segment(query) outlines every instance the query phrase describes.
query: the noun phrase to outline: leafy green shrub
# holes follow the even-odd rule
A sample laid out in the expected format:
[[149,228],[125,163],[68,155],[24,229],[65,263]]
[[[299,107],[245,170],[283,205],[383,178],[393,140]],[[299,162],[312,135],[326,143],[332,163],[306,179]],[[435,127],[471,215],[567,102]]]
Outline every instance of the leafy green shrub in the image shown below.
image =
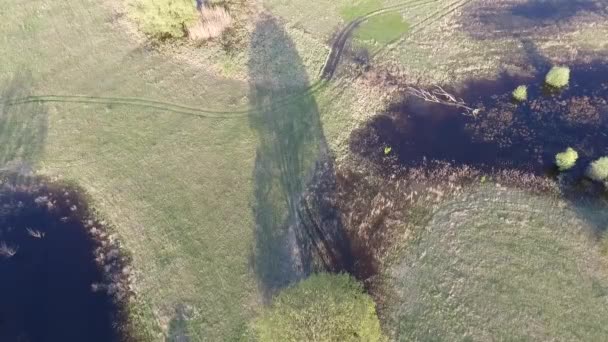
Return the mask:
[[194,0],[131,0],[132,15],[137,21],[141,29],[147,34],[157,38],[182,37],[185,35],[187,29],[198,21],[199,15]]
[[555,158],[555,162],[561,172],[569,169],[575,165],[578,158],[578,152],[569,146],[565,151],[557,154]]
[[591,163],[587,171],[587,176],[593,180],[599,181],[603,181],[608,179],[608,157],[602,157]]
[[317,274],[285,290],[274,298],[272,305],[263,312],[251,325],[250,332],[254,340],[263,342],[290,341],[386,341],[385,337],[381,333],[379,321],[376,314],[375,305],[371,297],[364,293],[362,286],[346,274],[337,275],[323,274]]
[[512,94],[514,99],[515,99],[522,102],[526,100],[527,100],[527,86],[523,85],[520,85],[514,90]]
[[551,86],[557,88],[561,88],[567,86],[569,82],[570,76],[570,69],[565,66],[554,66],[549,72],[546,76],[546,83]]

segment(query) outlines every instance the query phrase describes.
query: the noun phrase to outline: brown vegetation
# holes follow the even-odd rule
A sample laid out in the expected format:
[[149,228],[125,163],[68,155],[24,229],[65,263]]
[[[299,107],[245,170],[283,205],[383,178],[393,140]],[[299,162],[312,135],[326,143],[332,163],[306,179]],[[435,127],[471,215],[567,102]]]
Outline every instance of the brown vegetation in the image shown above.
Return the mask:
[[200,17],[198,21],[187,29],[188,33],[188,37],[192,40],[203,41],[220,37],[224,31],[230,27],[233,22],[233,20],[229,12],[224,7],[218,6],[203,6],[200,10]]

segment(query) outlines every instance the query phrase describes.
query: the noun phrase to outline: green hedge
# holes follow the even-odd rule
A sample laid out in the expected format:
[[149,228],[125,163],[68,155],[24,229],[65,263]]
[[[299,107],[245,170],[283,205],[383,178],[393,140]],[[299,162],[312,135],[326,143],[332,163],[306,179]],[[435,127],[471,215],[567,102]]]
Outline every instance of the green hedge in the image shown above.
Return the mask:
[[131,0],[131,13],[138,23],[143,32],[151,36],[158,38],[182,37],[185,35],[186,29],[197,21],[199,17],[196,7],[196,3],[192,0]]
[[371,297],[365,293],[361,285],[354,280],[348,275],[317,274],[285,290],[275,297],[272,304],[251,324],[250,333],[253,340],[262,342],[317,341],[386,341],[381,331],[379,321],[376,314],[375,305]]

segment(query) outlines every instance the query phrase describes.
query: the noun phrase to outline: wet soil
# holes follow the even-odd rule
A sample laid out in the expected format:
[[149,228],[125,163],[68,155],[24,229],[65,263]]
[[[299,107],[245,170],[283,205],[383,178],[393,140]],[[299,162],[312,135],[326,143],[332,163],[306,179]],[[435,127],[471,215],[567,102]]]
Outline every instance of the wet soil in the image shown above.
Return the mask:
[[[579,162],[572,172],[581,174],[590,161],[605,155],[608,150],[608,64],[597,62],[571,66],[571,82],[568,88],[559,90],[547,88],[544,83],[545,70],[531,77],[524,77],[503,73],[494,80],[472,80],[452,91],[472,107],[480,110],[475,116],[463,115],[463,111],[459,108],[428,102],[409,96],[391,106],[387,112],[375,118],[365,126],[352,134],[350,146],[352,151],[365,158],[383,165],[413,167],[425,165],[429,161],[445,162],[455,166],[467,166],[486,171],[513,169],[544,175],[555,171],[554,162],[555,154],[571,146],[579,152]],[[513,101],[511,93],[518,85],[528,85],[528,101],[521,103]],[[390,153],[386,153],[385,147],[391,147]]]
[[66,185],[53,184],[41,179],[12,175],[1,177],[0,200],[0,341],[75,341],[108,342],[125,340],[123,331],[125,314],[127,261],[118,250],[118,244],[104,232],[103,225],[93,219],[83,196],[74,188]]

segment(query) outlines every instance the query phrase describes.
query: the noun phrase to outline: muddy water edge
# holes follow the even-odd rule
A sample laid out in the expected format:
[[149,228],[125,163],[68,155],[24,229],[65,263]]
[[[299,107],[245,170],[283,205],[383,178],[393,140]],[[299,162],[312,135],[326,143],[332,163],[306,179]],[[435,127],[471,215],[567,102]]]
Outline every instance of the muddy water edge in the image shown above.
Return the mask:
[[131,341],[127,319],[126,303],[130,294],[129,286],[130,270],[127,257],[121,252],[119,244],[103,222],[97,220],[87,204],[86,197],[81,190],[70,184],[52,182],[44,178],[14,174],[1,174],[0,179],[0,282],[0,341],[87,341],[96,342]]

